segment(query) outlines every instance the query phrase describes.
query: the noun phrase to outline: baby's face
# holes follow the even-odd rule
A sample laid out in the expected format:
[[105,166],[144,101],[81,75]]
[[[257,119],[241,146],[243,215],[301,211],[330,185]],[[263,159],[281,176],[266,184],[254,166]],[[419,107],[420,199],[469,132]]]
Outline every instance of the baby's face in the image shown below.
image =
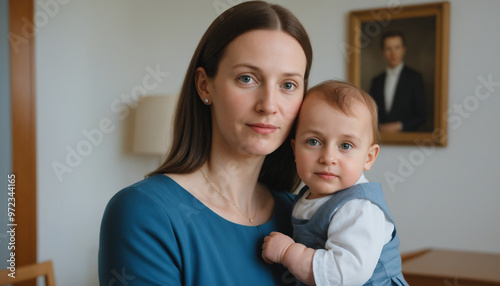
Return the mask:
[[305,184],[309,186],[311,193],[310,198],[315,198],[325,196],[354,185],[358,180],[364,170],[369,170],[378,153],[379,146],[373,143],[371,116],[368,108],[360,102],[353,103],[352,109],[355,114],[348,116],[333,108],[320,92],[313,92],[305,99],[300,111],[295,138],[292,142],[299,176]]

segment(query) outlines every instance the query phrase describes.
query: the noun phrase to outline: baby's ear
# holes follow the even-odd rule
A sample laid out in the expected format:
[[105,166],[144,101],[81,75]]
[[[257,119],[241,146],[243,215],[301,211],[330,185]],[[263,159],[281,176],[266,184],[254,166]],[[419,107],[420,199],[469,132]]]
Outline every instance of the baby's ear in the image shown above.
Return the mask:
[[380,148],[378,144],[374,144],[369,148],[364,168],[365,171],[370,170],[371,167],[374,163],[378,155]]

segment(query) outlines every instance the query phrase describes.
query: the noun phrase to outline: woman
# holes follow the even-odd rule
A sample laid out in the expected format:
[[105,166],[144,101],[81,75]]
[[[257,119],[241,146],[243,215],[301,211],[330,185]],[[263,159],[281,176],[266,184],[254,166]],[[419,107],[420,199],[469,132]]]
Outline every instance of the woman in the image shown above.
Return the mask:
[[306,32],[297,19],[287,10],[280,6],[252,0],[235,6],[219,16],[204,34],[192,58],[182,88],[176,112],[172,147],[164,163],[146,179],[122,190],[111,199],[105,211],[101,227],[99,258],[99,278],[101,285],[114,285],[113,281],[126,285],[279,285],[293,282],[281,266],[265,264],[260,255],[262,239],[273,230],[291,234],[290,220],[292,197],[286,192],[294,188],[298,182],[291,150],[289,133],[303,99],[312,59],[312,49]]

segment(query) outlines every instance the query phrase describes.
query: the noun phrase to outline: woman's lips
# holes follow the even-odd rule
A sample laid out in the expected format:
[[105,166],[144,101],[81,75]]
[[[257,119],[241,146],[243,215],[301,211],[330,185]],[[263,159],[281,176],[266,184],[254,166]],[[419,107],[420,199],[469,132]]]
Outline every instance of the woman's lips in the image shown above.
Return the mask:
[[256,132],[260,134],[270,134],[274,132],[278,129],[277,127],[271,124],[258,123],[256,124],[248,124],[249,127]]

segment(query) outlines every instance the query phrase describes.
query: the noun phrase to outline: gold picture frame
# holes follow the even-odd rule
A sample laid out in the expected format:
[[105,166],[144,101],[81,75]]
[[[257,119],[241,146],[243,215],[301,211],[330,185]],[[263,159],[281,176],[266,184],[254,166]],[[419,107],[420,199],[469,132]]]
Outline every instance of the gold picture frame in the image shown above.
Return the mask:
[[420,145],[447,146],[447,108],[448,74],[449,32],[449,2],[441,2],[427,4],[403,6],[393,6],[381,8],[352,11],[349,15],[348,42],[347,50],[348,66],[348,80],[369,93],[374,74],[384,74],[385,67],[382,57],[380,43],[381,35],[388,30],[398,30],[404,32],[406,41],[405,65],[414,65],[422,69],[422,78],[427,105],[425,105],[425,123],[422,123],[418,130],[399,132],[381,132],[382,144],[405,145]]

